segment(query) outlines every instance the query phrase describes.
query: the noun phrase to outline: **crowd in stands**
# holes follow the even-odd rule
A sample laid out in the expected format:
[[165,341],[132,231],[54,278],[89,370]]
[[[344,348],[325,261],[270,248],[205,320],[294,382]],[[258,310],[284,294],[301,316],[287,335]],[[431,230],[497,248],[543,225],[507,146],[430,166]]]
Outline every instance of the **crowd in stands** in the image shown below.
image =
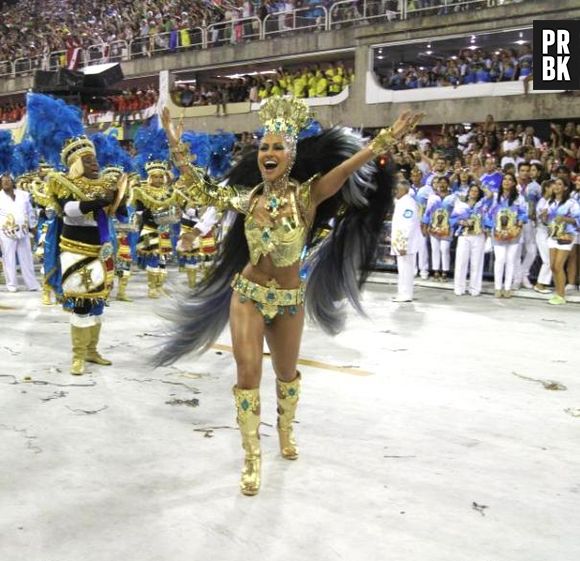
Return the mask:
[[182,83],[171,93],[175,103],[183,107],[215,105],[221,106],[228,103],[249,101],[254,102],[259,102],[269,97],[279,95],[292,95],[299,98],[305,98],[324,97],[336,95],[354,81],[354,72],[352,68],[340,62],[332,63],[314,64],[293,70],[279,68],[274,75],[265,75],[247,76],[226,83],[214,84],[190,84]]
[[455,87],[464,84],[471,84],[523,80],[532,74],[533,54],[530,44],[524,44],[518,49],[498,49],[492,52],[488,52],[481,49],[462,49],[457,56],[439,60],[432,66],[406,65],[400,66],[392,71],[389,75],[380,77],[381,85],[387,89],[396,90],[403,90],[430,87],[451,86]]
[[[120,40],[129,42],[136,40],[139,44],[137,48],[149,52],[156,49],[157,41],[186,45],[192,42],[188,30],[223,20],[227,5],[226,1],[180,0],[20,0],[15,4],[3,7],[0,19],[0,61],[22,58],[46,58],[52,51],[72,51],[76,48],[87,48],[92,45],[111,44]],[[168,35],[157,37],[161,32]]]
[[[157,103],[159,93],[152,85],[141,89],[135,88],[127,90],[120,94],[103,98],[99,104],[98,108],[92,108],[87,105],[80,106],[83,112],[84,121],[87,122],[88,116],[110,112],[114,114],[113,121],[121,123],[129,118],[138,119],[143,118],[143,111]],[[24,102],[13,102],[15,103],[0,104],[0,124],[13,123],[20,121],[26,113],[26,107]]]
[[11,123],[17,122],[21,120],[24,115],[26,111],[25,104],[21,102],[12,103],[0,104],[0,124]]
[[[460,222],[453,223],[453,215],[464,211],[466,198],[474,194],[482,201],[482,218],[490,223],[488,232],[479,232],[478,258],[483,263],[484,242],[492,230],[498,208],[507,207],[522,214],[523,233],[508,243],[508,252],[495,240],[488,248],[494,252],[493,271],[497,297],[510,297],[512,289],[525,288],[548,294],[554,265],[550,263],[550,247],[567,251],[566,269],[559,271],[560,290],[551,303],[562,303],[565,274],[567,292],[577,289],[580,270],[580,159],[580,121],[562,124],[542,122],[531,124],[497,123],[490,114],[484,123],[445,125],[437,130],[425,127],[406,137],[396,149],[393,159],[400,175],[409,181],[423,217],[424,256],[419,255],[418,269],[423,279],[432,274],[437,280],[446,280],[454,271],[462,235]],[[570,222],[566,240],[549,241],[549,231],[554,220],[557,224],[560,211]],[[438,209],[445,209],[445,229],[431,222]],[[456,294],[464,294],[466,264],[462,260],[463,276],[461,282],[455,284]],[[510,194],[509,201],[503,199],[507,183]],[[505,272],[506,286],[502,285],[502,276]],[[470,293],[477,296],[479,289]]]
[[446,164],[446,171],[450,174],[455,170],[463,169],[468,170],[473,178],[478,178],[482,175],[487,159],[493,158],[498,169],[504,172],[517,170],[517,166],[523,162],[540,165],[544,174],[550,175],[562,166],[568,169],[570,174],[580,173],[580,122],[569,121],[564,125],[556,123],[544,123],[544,128],[550,132],[540,137],[533,126],[522,123],[512,124],[502,124],[495,122],[493,116],[489,115],[484,123],[475,123],[468,127],[462,124],[442,126],[441,130],[432,132],[420,130],[406,140],[406,144],[399,147],[395,154],[395,161],[400,170],[409,178],[412,169],[417,168],[424,174],[430,173],[433,161],[439,157],[444,157]]
[[[0,4],[0,74],[9,74],[11,62],[15,62],[17,72],[28,72],[35,68],[52,69],[59,66],[78,67],[82,59],[90,61],[95,59],[117,61],[129,56],[150,56],[156,52],[202,46],[201,28],[207,28],[213,24],[224,24],[212,27],[207,39],[209,47],[258,38],[258,19],[266,23],[265,35],[303,29],[321,28],[325,7],[328,11],[338,0],[44,0],[14,0]],[[354,0],[349,3],[342,2],[332,9],[333,20],[337,22],[346,21],[363,23],[382,14],[388,19],[401,10],[401,0]],[[433,8],[434,13],[446,13],[460,8],[454,0],[409,0],[410,15],[416,9]],[[465,6],[475,8],[487,5],[487,1],[480,4],[475,2]],[[291,13],[297,9],[296,17]],[[246,18],[257,18],[253,22]]]

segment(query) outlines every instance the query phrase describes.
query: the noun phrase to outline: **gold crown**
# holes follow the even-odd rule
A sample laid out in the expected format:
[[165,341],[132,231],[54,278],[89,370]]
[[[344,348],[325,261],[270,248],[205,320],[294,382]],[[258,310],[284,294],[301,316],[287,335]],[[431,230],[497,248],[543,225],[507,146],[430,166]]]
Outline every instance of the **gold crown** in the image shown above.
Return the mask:
[[110,173],[117,173],[121,174],[125,171],[122,165],[109,165],[102,169],[101,172],[104,175]]
[[87,137],[83,135],[67,140],[61,152],[61,160],[65,166],[69,167],[79,158],[88,154],[96,155],[96,151],[93,142]]
[[156,172],[165,173],[169,171],[168,163],[164,161],[160,161],[152,161],[145,164],[145,169],[148,175]]
[[296,138],[301,131],[310,119],[310,113],[308,105],[302,100],[296,98],[276,97],[267,98],[259,112],[259,118],[265,129],[265,134],[278,134],[287,137]]

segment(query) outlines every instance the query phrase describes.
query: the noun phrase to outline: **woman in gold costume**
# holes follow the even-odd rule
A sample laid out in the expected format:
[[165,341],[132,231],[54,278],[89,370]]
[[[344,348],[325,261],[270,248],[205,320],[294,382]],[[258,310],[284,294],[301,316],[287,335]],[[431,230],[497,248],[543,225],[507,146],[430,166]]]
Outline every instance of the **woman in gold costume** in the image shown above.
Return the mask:
[[[239,215],[223,244],[214,271],[186,301],[179,304],[173,337],[157,357],[157,364],[168,364],[187,353],[204,351],[213,343],[229,319],[238,380],[233,390],[245,456],[240,483],[243,495],[256,495],[261,483],[260,412],[260,387],[264,341],[268,343],[276,376],[279,443],[282,457],[296,461],[298,452],[292,428],[300,392],[300,374],[296,368],[306,310],[325,330],[335,334],[342,328],[345,310],[337,304],[346,298],[360,310],[358,291],[366,277],[386,210],[391,203],[390,176],[378,187],[376,167],[370,162],[393,147],[418,121],[421,116],[403,113],[391,128],[384,129],[366,146],[348,129],[331,129],[298,142],[299,133],[309,122],[308,107],[298,99],[270,98],[259,112],[265,132],[257,152],[248,154],[230,173],[228,185],[219,185],[206,178],[189,160],[187,147],[179,143],[166,109],[163,118],[174,160],[181,173],[177,186],[199,204],[215,206],[219,211],[235,211]],[[337,216],[334,232],[314,251],[306,284],[301,277],[301,253],[319,226],[326,223],[331,216]]]

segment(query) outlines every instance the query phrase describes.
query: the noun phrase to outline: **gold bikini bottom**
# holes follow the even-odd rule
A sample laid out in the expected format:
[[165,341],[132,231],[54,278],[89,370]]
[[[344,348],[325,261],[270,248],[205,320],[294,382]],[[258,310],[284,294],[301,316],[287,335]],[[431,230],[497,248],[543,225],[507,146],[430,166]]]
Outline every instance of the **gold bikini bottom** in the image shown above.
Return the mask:
[[266,287],[249,280],[240,274],[236,274],[231,284],[233,290],[239,294],[240,302],[244,303],[249,300],[253,301],[267,323],[269,323],[278,315],[282,315],[287,311],[290,315],[294,315],[298,312],[298,307],[304,303],[304,299],[305,285],[302,283],[299,288],[293,289],[283,289],[279,288],[275,280],[270,281]]

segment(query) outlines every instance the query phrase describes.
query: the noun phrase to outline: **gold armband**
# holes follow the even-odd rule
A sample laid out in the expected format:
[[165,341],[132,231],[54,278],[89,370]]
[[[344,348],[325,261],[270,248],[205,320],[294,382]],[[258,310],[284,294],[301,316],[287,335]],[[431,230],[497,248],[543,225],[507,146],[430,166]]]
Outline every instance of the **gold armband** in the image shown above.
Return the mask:
[[397,143],[397,140],[393,134],[392,128],[390,127],[380,131],[374,139],[370,142],[368,146],[373,153],[377,156],[385,153]]

